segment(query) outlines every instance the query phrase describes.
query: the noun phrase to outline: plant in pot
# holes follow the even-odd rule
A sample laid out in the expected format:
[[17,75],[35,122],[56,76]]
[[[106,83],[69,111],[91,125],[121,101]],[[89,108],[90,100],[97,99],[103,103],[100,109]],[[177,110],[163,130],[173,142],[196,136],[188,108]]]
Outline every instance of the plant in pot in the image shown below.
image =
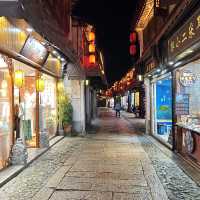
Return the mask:
[[72,127],[72,122],[73,108],[71,104],[67,95],[65,94],[61,94],[59,97],[59,120],[60,124],[62,127],[64,131],[64,134],[68,134],[71,133]]
[[64,131],[65,134],[67,134],[71,133],[72,127],[72,122],[73,108],[70,102],[68,101],[64,104],[63,109],[63,117],[62,124]]

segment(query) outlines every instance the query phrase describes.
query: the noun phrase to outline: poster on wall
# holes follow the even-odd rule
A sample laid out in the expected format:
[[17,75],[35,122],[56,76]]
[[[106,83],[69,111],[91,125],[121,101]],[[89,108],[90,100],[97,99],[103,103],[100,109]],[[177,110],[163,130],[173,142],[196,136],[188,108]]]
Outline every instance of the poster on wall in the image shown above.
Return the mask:
[[189,94],[178,94],[176,97],[176,115],[189,115]]

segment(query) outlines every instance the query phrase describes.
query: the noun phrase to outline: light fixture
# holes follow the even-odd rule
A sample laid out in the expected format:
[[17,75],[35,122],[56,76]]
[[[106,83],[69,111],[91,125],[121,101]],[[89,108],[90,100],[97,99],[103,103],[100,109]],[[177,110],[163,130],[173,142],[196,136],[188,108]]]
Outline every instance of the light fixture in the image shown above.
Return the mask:
[[95,54],[94,56],[93,54],[89,56],[89,63],[91,64],[95,64],[96,60]]
[[89,35],[89,39],[88,37],[89,41],[90,42],[95,40],[95,36],[94,32],[90,32]]
[[30,33],[34,30],[33,29],[29,27],[30,28],[25,29]]
[[162,71],[161,70],[160,68],[155,71],[158,72],[158,73]]
[[57,84],[57,89],[59,92],[63,92],[64,90],[64,85],[63,81],[59,81]]
[[14,82],[15,86],[17,86],[19,88],[23,86],[24,82],[24,71],[20,70],[16,70],[14,73]]
[[63,58],[61,58],[61,61],[64,62],[66,60]]
[[52,53],[55,55],[57,53],[54,49]]
[[138,75],[138,80],[141,81],[143,80],[143,76],[142,75]]
[[170,60],[169,65],[173,65],[174,63],[175,62],[171,61]]
[[95,51],[95,46],[92,42],[90,45],[89,43],[89,53],[94,53]]
[[153,75],[149,74],[148,77],[151,77]]
[[105,73],[104,70],[101,70],[101,72],[104,76]]
[[86,86],[90,85],[89,84],[89,80],[86,80],[85,83]]
[[45,82],[43,78],[40,78],[36,80],[36,91],[39,92],[43,92],[45,88]]

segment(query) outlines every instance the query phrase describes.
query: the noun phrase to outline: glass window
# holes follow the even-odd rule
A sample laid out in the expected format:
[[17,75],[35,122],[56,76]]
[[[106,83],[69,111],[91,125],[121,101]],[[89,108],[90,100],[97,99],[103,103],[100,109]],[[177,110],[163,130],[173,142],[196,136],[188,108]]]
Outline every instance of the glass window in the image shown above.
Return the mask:
[[187,126],[191,129],[198,131],[200,131],[200,97],[199,99],[200,93],[200,60],[197,60],[183,67],[176,70],[176,112],[177,122],[183,124],[181,125]]
[[9,71],[7,66],[2,57],[0,57],[0,170],[8,164],[8,160],[10,149],[12,133],[12,125],[11,106],[11,79],[9,75]]
[[153,132],[162,139],[166,142],[169,142],[171,145],[172,121],[172,86],[171,75],[168,76],[162,79],[158,80],[154,83],[153,84],[153,101],[152,99],[153,105],[153,128],[154,128]]
[[39,105],[40,113],[40,123],[39,121],[40,127],[40,131],[45,131],[45,129],[48,133],[50,138],[54,136],[55,136],[57,128],[57,108],[56,89],[56,79],[52,77],[45,75],[43,77],[45,81],[45,90],[41,93],[40,94],[40,107]]
[[[36,77],[35,79],[36,74],[36,70],[22,63],[15,60],[14,61],[14,71],[19,70],[23,71],[24,77],[24,82],[21,88],[19,88],[15,86],[14,89],[14,93],[15,115],[15,122],[16,126],[19,126],[19,131],[17,128],[15,132],[16,138],[20,137],[24,140],[25,144],[29,147],[35,147],[36,145],[36,89],[35,85]],[[15,111],[18,110],[18,112]],[[19,124],[18,122],[19,119]]]

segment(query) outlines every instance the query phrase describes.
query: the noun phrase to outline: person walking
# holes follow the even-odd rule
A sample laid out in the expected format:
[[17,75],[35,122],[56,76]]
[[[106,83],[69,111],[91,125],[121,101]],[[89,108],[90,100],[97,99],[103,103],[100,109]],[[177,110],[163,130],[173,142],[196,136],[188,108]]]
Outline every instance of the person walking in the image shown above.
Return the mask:
[[120,117],[120,112],[121,108],[120,103],[116,103],[115,108],[116,113],[116,117]]

